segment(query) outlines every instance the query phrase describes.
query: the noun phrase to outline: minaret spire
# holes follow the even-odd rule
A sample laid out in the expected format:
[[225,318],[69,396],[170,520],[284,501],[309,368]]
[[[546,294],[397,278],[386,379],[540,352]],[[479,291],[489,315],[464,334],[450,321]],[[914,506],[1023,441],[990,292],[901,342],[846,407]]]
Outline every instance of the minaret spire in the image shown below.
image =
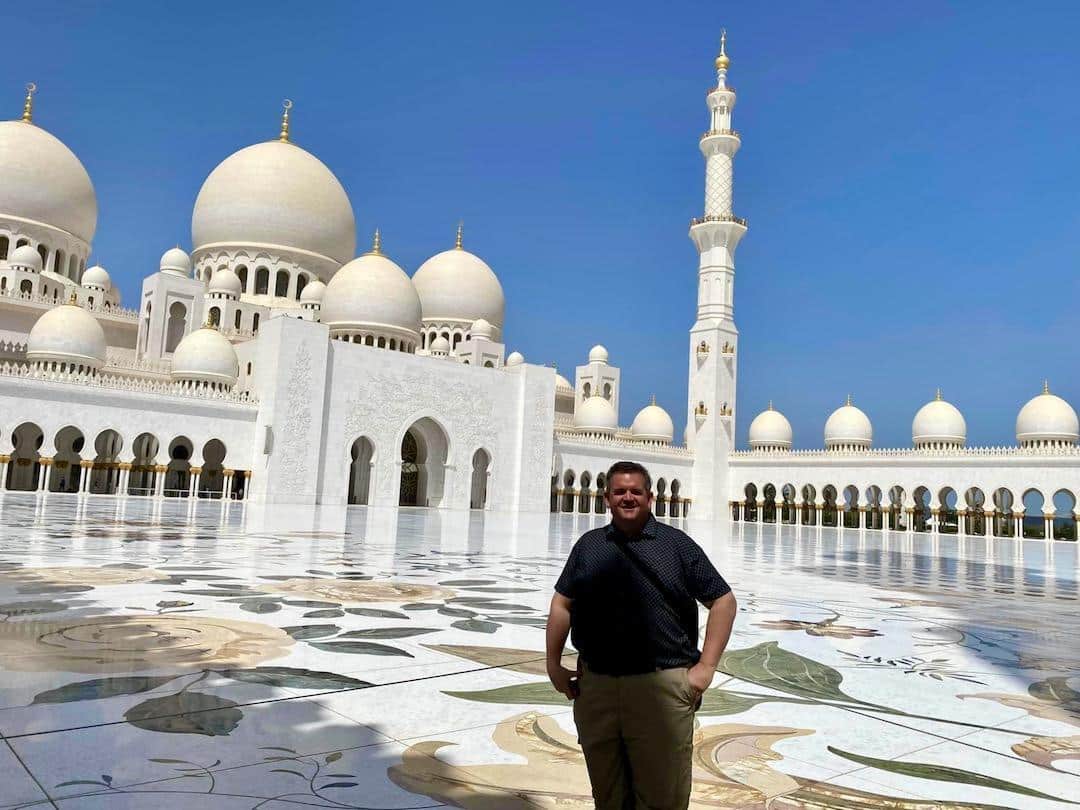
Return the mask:
[[463,250],[463,221],[459,221],[457,228],[456,238],[455,245],[455,249],[459,250]]
[[37,89],[37,85],[33,82],[26,84],[26,94],[22,116],[22,121],[28,123],[32,123],[33,96]]
[[284,99],[282,104],[283,108],[281,127],[278,140],[281,142],[290,143],[290,111],[293,106],[293,102],[289,99]]

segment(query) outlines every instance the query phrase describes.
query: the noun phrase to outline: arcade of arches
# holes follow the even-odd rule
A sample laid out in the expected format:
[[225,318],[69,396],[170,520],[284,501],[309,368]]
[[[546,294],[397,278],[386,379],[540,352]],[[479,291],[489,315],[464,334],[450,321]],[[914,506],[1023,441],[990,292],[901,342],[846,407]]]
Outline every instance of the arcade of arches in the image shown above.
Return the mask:
[[[13,448],[10,454],[0,454],[0,490],[190,498],[241,499],[245,497],[250,472],[225,467],[226,446],[220,439],[211,439],[202,445],[198,454],[192,440],[184,436],[178,436],[165,443],[152,433],[139,433],[127,449],[121,433],[112,429],[103,430],[91,438],[76,426],[65,426],[52,437],[53,455],[42,454],[46,438],[43,429],[33,422],[25,422],[14,429],[11,438]],[[193,463],[201,456],[201,463]]]
[[[605,472],[598,473],[594,476],[588,471],[577,474],[572,470],[568,470],[551,476],[550,512],[603,514],[608,511],[604,494],[606,486]],[[657,517],[679,518],[689,516],[691,500],[681,496],[681,483],[677,478],[668,482],[662,476],[654,482],[654,498],[653,511]]]
[[1026,489],[1018,500],[1010,488],[1000,487],[987,494],[979,487],[970,487],[960,496],[955,489],[946,486],[935,494],[927,486],[917,486],[909,496],[899,484],[884,491],[878,486],[871,486],[862,493],[854,484],[840,489],[832,485],[825,486],[819,495],[814,486],[807,484],[798,490],[790,483],[779,488],[770,482],[759,487],[751,482],[744,487],[744,500],[730,503],[732,518],[737,521],[851,528],[887,529],[900,531],[1075,541],[1077,537],[1077,498],[1070,490],[1058,489],[1049,499],[1037,488]]
[[[449,440],[445,430],[433,419],[426,417],[415,422],[405,432],[396,453],[399,484],[397,503],[401,506],[420,507],[439,507],[443,504],[449,454]],[[347,497],[347,504],[360,505],[371,503],[372,489],[377,453],[373,440],[367,436],[359,436],[351,445]],[[480,447],[472,454],[469,504],[471,509],[483,509],[487,507],[492,463],[490,452]]]

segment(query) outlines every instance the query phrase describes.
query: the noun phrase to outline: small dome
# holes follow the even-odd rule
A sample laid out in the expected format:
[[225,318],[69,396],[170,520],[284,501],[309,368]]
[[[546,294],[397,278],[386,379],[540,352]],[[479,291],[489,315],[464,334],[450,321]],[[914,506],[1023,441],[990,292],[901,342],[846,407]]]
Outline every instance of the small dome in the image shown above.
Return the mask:
[[32,123],[16,120],[0,122],[0,202],[0,215],[43,224],[65,231],[86,243],[91,243],[96,228],[97,216],[96,195],[89,176],[81,162],[69,148],[53,135]]
[[159,271],[187,277],[191,274],[192,266],[190,256],[184,251],[178,247],[166,251],[161,257],[159,264]]
[[588,355],[589,363],[598,363],[605,364],[608,362],[609,354],[606,348],[602,345],[596,345],[590,350]]
[[790,449],[793,442],[793,432],[790,423],[782,413],[774,410],[770,401],[768,408],[756,416],[750,424],[748,438],[751,449],[770,449],[777,448]]
[[473,337],[491,340],[493,336],[494,330],[490,322],[485,319],[481,318],[473,322],[470,328],[470,336]]
[[81,283],[85,287],[97,287],[108,291],[111,287],[111,280],[107,271],[99,265],[94,265],[86,270],[83,274]]
[[14,249],[11,253],[8,259],[9,265],[27,268],[33,271],[41,272],[43,265],[42,259],[37,250],[29,245],[23,245]]
[[211,172],[200,189],[192,214],[192,241],[197,251],[220,245],[269,245],[306,252],[341,265],[356,253],[355,215],[345,190],[330,169],[310,153],[292,143],[275,140],[256,144],[239,150],[224,160]]
[[557,392],[573,396],[573,387],[567,379],[556,371],[555,376],[555,387]]
[[856,447],[870,447],[872,443],[872,425],[866,414],[852,404],[850,396],[846,403],[831,414],[826,423],[824,432],[825,444],[827,448]]
[[454,248],[435,255],[423,263],[413,276],[413,282],[422,304],[423,318],[428,321],[465,321],[471,323],[478,319],[487,320],[496,330],[503,327],[505,300],[500,282],[490,267],[477,256],[461,248]]
[[182,338],[172,357],[171,376],[174,381],[201,382],[231,387],[236,383],[239,372],[239,365],[236,352],[229,340],[214,327],[203,327]]
[[617,414],[612,403],[603,397],[596,395],[588,398],[578,403],[574,415],[574,426],[580,431],[586,433],[614,434],[617,428]]
[[241,280],[238,276],[231,268],[223,267],[215,272],[210,281],[208,287],[208,292],[212,294],[225,294],[237,298],[241,295],[243,287]]
[[402,268],[381,254],[368,253],[345,264],[333,277],[327,285],[322,304],[321,319],[332,331],[366,327],[386,327],[408,331],[418,336],[421,322],[421,303],[411,280]]
[[508,356],[505,364],[507,367],[518,366],[524,364],[525,360],[523,355],[517,351],[513,351]]
[[445,357],[449,356],[451,346],[448,340],[441,336],[437,336],[431,343],[429,347],[429,352],[432,356],[439,357]]
[[317,279],[308,283],[301,292],[300,299],[301,304],[321,304],[326,290],[326,284]]
[[671,444],[674,434],[674,426],[670,415],[662,408],[655,404],[655,397],[651,403],[638,412],[631,425],[631,434],[636,440],[659,442]]
[[921,407],[914,417],[912,427],[912,443],[917,447],[940,444],[954,446],[963,446],[966,440],[966,422],[960,411],[952,404],[943,400],[939,389],[934,399]]
[[26,358],[32,362],[43,361],[84,365],[97,370],[104,365],[106,354],[106,339],[103,329],[95,318],[76,304],[65,304],[48,310],[39,317],[29,333]]
[[1063,399],[1049,392],[1048,384],[1044,384],[1043,392],[1026,403],[1020,411],[1016,420],[1016,435],[1018,443],[1023,447],[1044,442],[1057,442],[1076,443],[1080,435],[1080,425],[1075,411],[1070,404]]

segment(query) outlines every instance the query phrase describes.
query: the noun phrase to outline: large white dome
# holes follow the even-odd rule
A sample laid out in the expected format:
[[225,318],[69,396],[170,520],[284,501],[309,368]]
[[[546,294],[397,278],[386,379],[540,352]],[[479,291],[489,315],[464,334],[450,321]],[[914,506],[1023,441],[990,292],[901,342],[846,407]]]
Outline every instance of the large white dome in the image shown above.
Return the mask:
[[323,295],[321,310],[321,321],[329,326],[332,331],[353,329],[386,327],[399,330],[406,330],[418,336],[421,318],[421,302],[411,280],[401,267],[381,254],[368,253],[347,263],[330,280]]
[[421,301],[424,319],[428,321],[462,321],[471,323],[479,319],[486,320],[500,331],[504,324],[505,297],[500,282],[489,266],[475,255],[461,248],[454,248],[438,254],[425,261],[413,276],[413,282]]
[[596,433],[608,435],[614,434],[617,428],[617,414],[611,402],[601,396],[594,395],[577,404],[574,415],[574,426],[583,433]]
[[1063,399],[1049,392],[1048,384],[1044,384],[1043,392],[1026,403],[1020,411],[1016,420],[1016,437],[1019,444],[1028,445],[1046,442],[1057,442],[1076,443],[1080,436],[1080,424],[1076,413],[1070,404]]
[[966,441],[966,422],[961,412],[952,404],[943,400],[939,389],[934,400],[921,407],[914,417],[912,427],[912,443],[917,447],[932,445],[962,446]]
[[308,152],[289,142],[271,141],[248,146],[228,157],[214,169],[204,183],[195,203],[192,219],[192,241],[197,251],[213,246],[255,245],[278,246],[315,254],[342,264],[355,254],[355,216],[346,192],[334,174],[320,161]]
[[770,401],[767,409],[756,416],[749,426],[748,441],[752,449],[790,449],[793,442],[793,432],[790,423],[782,413],[774,409]]
[[229,340],[213,327],[204,327],[192,332],[181,340],[173,354],[171,372],[172,379],[178,381],[202,382],[232,387],[236,382],[240,371],[236,352]]
[[95,234],[97,218],[96,196],[89,175],[75,154],[57,138],[34,124],[18,120],[0,122],[0,217],[9,217],[42,223],[67,232],[88,244]]
[[49,309],[39,317],[29,333],[26,357],[30,361],[58,362],[86,366],[97,370],[104,364],[106,356],[106,340],[104,332],[97,320],[82,308],[74,304],[66,304]]
[[669,444],[673,441],[674,427],[671,417],[664,409],[657,405],[654,398],[651,403],[640,410],[631,424],[631,433],[634,439]]
[[826,423],[824,431],[825,444],[827,448],[858,447],[871,447],[873,434],[871,422],[866,414],[852,404],[849,396],[846,403],[831,414]]

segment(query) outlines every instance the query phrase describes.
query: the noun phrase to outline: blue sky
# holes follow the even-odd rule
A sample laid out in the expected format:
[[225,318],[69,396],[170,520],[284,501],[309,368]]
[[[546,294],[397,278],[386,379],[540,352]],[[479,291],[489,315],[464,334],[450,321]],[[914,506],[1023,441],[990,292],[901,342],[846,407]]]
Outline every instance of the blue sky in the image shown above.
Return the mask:
[[908,446],[911,418],[937,387],[967,415],[970,444],[1011,443],[1016,410],[1049,378],[1052,390],[1080,406],[1077,158],[1080,3],[634,3],[56,3],[39,1],[0,8],[6,42],[0,113],[17,118],[26,80],[40,84],[34,117],[80,155],[97,188],[100,212],[93,258],[108,268],[130,304],[163,250],[177,242],[190,250],[190,209],[203,179],[220,160],[245,145],[276,136],[281,98],[294,98],[293,139],[331,166],[353,199],[361,247],[379,226],[385,251],[412,273],[427,256],[451,246],[457,220],[465,219],[466,245],[493,266],[507,292],[507,343],[532,362],[557,364],[568,377],[597,341],[623,370],[622,422],[655,394],[681,430],[685,420],[688,330],[694,318],[697,255],[686,233],[689,218],[701,214],[704,171],[696,140],[708,124],[704,103],[721,26],[727,26],[742,148],[736,160],[736,211],[751,222],[737,256],[736,317],[741,336],[738,438],[769,398],[790,418],[799,447],[819,447],[825,418],[849,392],[873,420],[878,446]]

